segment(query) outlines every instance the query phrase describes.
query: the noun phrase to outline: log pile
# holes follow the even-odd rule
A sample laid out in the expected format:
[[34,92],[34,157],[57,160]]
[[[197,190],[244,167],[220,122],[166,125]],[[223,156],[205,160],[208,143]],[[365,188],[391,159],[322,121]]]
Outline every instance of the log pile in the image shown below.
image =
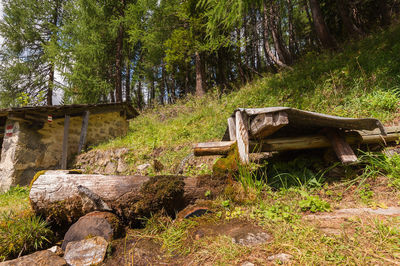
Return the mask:
[[[274,152],[323,148],[332,148],[342,163],[353,163],[358,160],[350,145],[371,144],[378,144],[383,145],[400,139],[400,127],[389,127],[383,128],[378,120],[376,120],[376,130],[349,130],[344,128],[326,127],[320,127],[316,133],[312,134],[300,134],[288,137],[282,136],[273,133],[279,132],[280,129],[290,125],[288,115],[285,111],[258,114],[250,119],[246,112],[239,110],[235,112],[235,117],[228,117],[228,124],[229,140],[216,142],[196,143],[193,148],[195,156],[218,155],[227,155],[237,144],[239,157],[242,164],[247,164],[249,161],[249,153]],[[333,122],[345,124],[349,122],[344,118],[339,118]],[[311,122],[306,119],[302,120],[300,116],[300,121],[296,125],[301,125],[302,122]],[[324,115],[322,119],[333,119],[338,118]],[[372,118],[367,122],[375,122]],[[320,124],[328,124],[325,120]],[[357,119],[347,119],[353,122]],[[307,128],[307,123],[305,123],[304,127]],[[309,114],[310,112],[302,112]]]

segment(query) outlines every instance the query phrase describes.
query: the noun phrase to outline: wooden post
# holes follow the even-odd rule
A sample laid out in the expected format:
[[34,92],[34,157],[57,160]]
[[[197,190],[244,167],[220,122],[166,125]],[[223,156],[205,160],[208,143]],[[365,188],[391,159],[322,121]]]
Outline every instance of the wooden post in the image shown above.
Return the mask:
[[346,141],[345,137],[341,135],[339,130],[331,129],[326,129],[326,134],[328,137],[336,154],[342,163],[346,164],[351,163],[353,163],[357,161],[357,157],[350,146]]
[[231,117],[229,117],[228,120],[228,125],[230,140],[232,141],[236,141],[236,130],[235,119]]
[[82,150],[83,150],[86,143],[86,139],[88,126],[90,112],[89,111],[85,111],[83,115],[82,125],[81,130],[80,139],[78,147],[78,154],[80,154]]
[[236,119],[236,137],[239,155],[242,164],[248,164],[249,162],[249,142],[248,123],[247,114],[244,112],[237,111],[235,115]]
[[70,121],[70,117],[69,115],[65,115],[64,126],[63,145],[62,154],[61,169],[67,169],[67,161],[68,145],[69,127]]

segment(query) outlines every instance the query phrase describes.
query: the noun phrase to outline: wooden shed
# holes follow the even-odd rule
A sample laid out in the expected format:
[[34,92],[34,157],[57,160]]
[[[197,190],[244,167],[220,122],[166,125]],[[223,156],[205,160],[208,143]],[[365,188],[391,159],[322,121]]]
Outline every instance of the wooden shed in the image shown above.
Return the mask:
[[138,115],[137,111],[130,105],[125,103],[116,103],[112,104],[82,105],[47,106],[0,109],[0,191],[7,191],[11,186],[20,185],[27,185],[36,172],[43,169],[66,169],[68,161],[87,147],[116,137],[126,135],[128,128],[128,120]]

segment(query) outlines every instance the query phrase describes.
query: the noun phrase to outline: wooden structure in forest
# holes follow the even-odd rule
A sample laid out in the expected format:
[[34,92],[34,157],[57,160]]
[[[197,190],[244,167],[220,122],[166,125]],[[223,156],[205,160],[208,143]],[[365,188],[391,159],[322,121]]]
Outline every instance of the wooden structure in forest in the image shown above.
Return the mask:
[[352,163],[358,160],[350,145],[378,143],[386,144],[386,142],[397,141],[400,137],[400,127],[391,127],[385,128],[378,119],[370,118],[362,118],[362,119],[333,116],[285,107],[272,107],[268,108],[246,109],[237,109],[232,116],[228,118],[228,126],[222,141],[216,142],[199,143],[194,145],[194,153],[196,156],[215,155],[226,155],[237,144],[240,161],[244,164],[249,163],[249,153],[284,151],[323,148],[332,148],[342,163]]
[[27,107],[0,109],[0,191],[5,191],[12,185],[28,185],[32,177],[37,171],[44,169],[67,169],[68,159],[84,150],[87,145],[93,145],[106,140],[126,134],[128,127],[127,119],[135,117],[138,113],[131,105],[124,103],[115,103],[111,104],[75,105]]

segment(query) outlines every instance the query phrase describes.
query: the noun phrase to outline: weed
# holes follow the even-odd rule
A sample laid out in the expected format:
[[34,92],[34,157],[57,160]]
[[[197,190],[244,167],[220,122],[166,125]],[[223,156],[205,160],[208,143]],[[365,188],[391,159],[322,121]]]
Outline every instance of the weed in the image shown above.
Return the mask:
[[256,208],[254,208],[252,213],[250,214],[250,218],[260,220],[261,224],[265,224],[265,222],[270,221],[278,222],[282,221],[291,222],[299,218],[299,217],[295,211],[292,206],[286,204],[278,201],[274,205],[270,206],[265,205],[263,202]]
[[18,215],[12,212],[5,212],[1,213],[0,232],[0,259],[12,258],[30,252],[35,251],[47,245],[50,241],[53,235],[52,231],[48,227],[47,223],[39,217],[33,215],[30,211],[18,214]]
[[370,203],[374,195],[374,193],[371,189],[370,185],[369,184],[365,184],[363,187],[358,190],[358,194],[360,198],[363,203],[368,204]]
[[262,171],[265,166],[266,165],[262,166],[252,163],[248,165],[238,165],[238,169],[237,180],[241,183],[243,188],[244,188],[246,195],[247,193],[249,188],[255,189],[258,195],[265,187],[267,183],[266,180],[267,179],[266,174],[264,171]]
[[330,209],[330,204],[327,202],[323,200],[322,200],[317,196],[306,195],[306,199],[299,201],[299,207],[300,207],[302,211],[309,211],[314,213],[318,212],[322,212],[329,211]]

